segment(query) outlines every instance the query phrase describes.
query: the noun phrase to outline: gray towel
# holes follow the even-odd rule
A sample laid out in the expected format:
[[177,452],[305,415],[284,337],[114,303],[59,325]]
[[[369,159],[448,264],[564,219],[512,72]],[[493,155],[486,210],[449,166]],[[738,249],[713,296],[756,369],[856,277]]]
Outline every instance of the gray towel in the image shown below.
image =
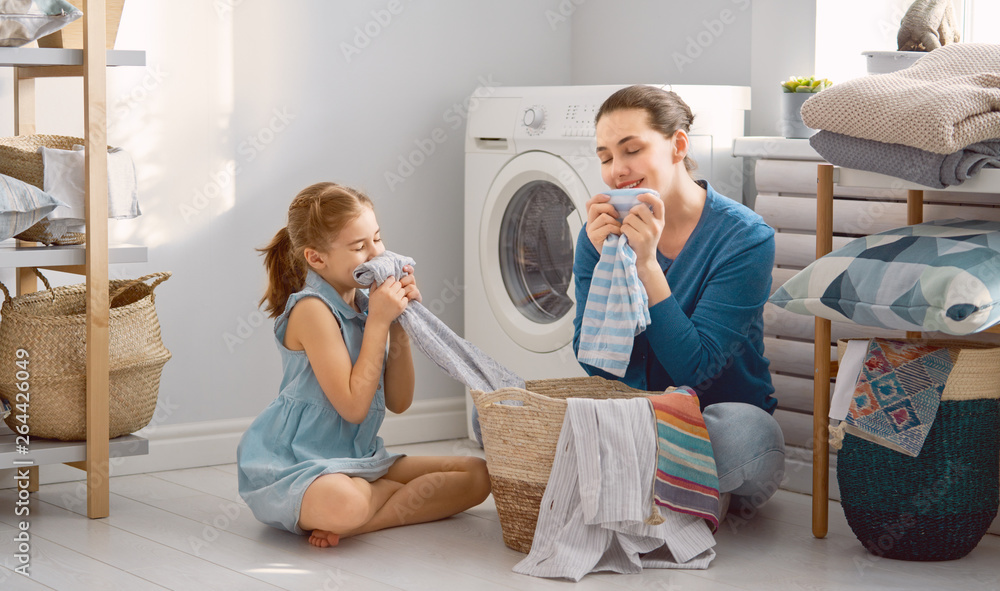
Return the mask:
[[884,174],[938,189],[953,185],[959,185],[985,167],[1000,168],[1000,139],[977,142],[951,154],[939,154],[900,144],[890,144],[822,130],[810,137],[810,144],[826,161],[834,165]]
[[[524,380],[486,354],[476,346],[455,334],[451,329],[419,302],[411,301],[398,320],[415,345],[431,360],[452,377],[471,389],[489,392],[506,387],[525,388]],[[379,285],[390,276],[400,278],[404,276],[403,266],[416,264],[412,258],[385,251],[382,255],[358,266],[354,272],[355,281],[362,285]],[[477,414],[474,408],[473,423],[477,438],[482,446]]]
[[649,400],[644,398],[597,400],[571,397],[567,399],[566,412],[548,482],[542,498],[530,554],[514,567],[514,572],[542,577],[565,578],[578,581],[589,572],[639,573],[643,568],[673,568],[706,569],[715,556],[715,540],[706,520],[674,511],[661,511],[663,522],[655,525],[646,522],[651,513],[657,457],[656,426]]

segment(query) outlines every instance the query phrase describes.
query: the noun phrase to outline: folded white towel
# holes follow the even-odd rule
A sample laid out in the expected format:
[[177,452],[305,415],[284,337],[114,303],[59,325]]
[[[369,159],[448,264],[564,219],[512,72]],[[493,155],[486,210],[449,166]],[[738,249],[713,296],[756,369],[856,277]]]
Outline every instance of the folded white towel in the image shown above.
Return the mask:
[[[74,146],[74,150],[62,150],[43,147],[39,148],[43,157],[44,190],[64,202],[66,206],[59,207],[47,217],[51,220],[66,220],[65,224],[82,225],[85,220],[85,155],[83,146]],[[136,174],[132,159],[128,152],[118,147],[108,151],[108,217],[112,219],[130,219],[142,214],[139,207]]]

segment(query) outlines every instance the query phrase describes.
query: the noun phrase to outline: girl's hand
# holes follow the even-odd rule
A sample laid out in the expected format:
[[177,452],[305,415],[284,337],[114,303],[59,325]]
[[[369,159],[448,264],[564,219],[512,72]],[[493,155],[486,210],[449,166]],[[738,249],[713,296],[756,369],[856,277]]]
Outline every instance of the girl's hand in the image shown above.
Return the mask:
[[413,271],[413,267],[410,265],[405,265],[402,270],[406,273],[400,281],[401,286],[403,287],[404,293],[408,301],[415,301],[420,302],[422,301],[420,292],[416,284],[416,280]]
[[586,202],[587,216],[587,236],[599,254],[602,250],[604,241],[610,234],[621,235],[622,229],[622,223],[617,217],[617,210],[609,203],[610,197],[604,194],[597,194]]
[[664,227],[664,216],[665,208],[662,200],[650,193],[645,193],[638,196],[640,203],[632,207],[622,223],[622,232],[627,238],[630,246],[636,254],[636,264],[639,269],[650,265],[658,267],[656,256],[657,247]]
[[404,288],[401,282],[390,276],[378,287],[371,290],[369,297],[369,318],[382,320],[388,325],[401,315],[409,301],[406,296]]

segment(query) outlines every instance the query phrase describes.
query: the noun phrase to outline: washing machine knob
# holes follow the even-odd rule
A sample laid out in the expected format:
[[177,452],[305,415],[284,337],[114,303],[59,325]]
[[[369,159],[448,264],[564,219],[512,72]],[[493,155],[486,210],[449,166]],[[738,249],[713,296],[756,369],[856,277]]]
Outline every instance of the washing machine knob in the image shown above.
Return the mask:
[[528,127],[536,130],[541,128],[544,120],[544,111],[539,107],[532,107],[525,110],[523,118],[523,123]]

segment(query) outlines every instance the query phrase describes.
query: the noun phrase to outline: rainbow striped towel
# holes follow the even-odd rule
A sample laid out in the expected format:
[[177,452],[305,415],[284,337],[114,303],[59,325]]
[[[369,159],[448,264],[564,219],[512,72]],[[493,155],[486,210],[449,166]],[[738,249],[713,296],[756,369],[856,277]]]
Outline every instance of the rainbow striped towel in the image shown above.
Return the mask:
[[677,512],[704,518],[710,522],[713,533],[718,529],[720,514],[719,480],[710,439],[700,408],[698,396],[690,387],[683,386],[659,395],[649,397],[656,423],[658,456],[654,484],[654,509],[659,505]]

